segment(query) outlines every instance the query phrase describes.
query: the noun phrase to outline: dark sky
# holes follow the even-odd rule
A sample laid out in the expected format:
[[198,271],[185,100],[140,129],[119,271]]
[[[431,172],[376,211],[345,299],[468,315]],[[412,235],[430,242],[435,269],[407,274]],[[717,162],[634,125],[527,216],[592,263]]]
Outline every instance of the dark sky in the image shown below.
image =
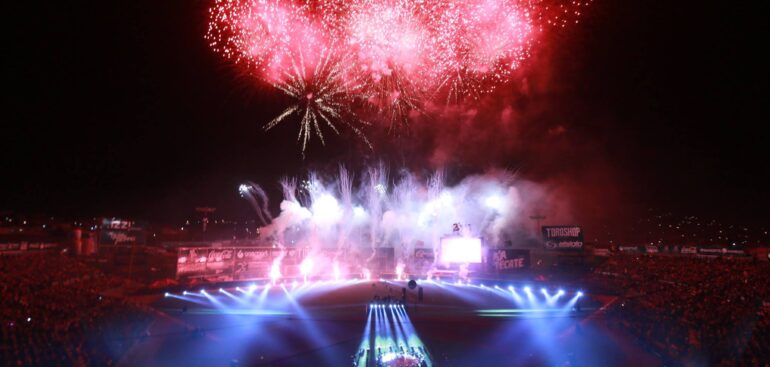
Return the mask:
[[[265,87],[239,73],[208,50],[204,37],[207,1],[135,1],[119,2],[74,1],[14,5],[6,11],[3,80],[3,106],[0,208],[32,213],[133,216],[153,220],[173,220],[205,204],[238,216],[246,209],[236,194],[237,183],[245,179],[269,184],[282,175],[297,175],[307,166],[335,164],[361,155],[350,139],[335,139],[331,150],[313,146],[306,160],[300,159],[292,127],[265,134],[259,127],[279,112],[284,101]],[[546,75],[552,89],[531,98],[545,111],[540,125],[528,121],[529,131],[545,131],[559,125],[566,127],[571,137],[540,165],[536,149],[521,149],[499,164],[527,168],[540,180],[548,180],[551,168],[560,180],[569,180],[569,172],[588,172],[575,184],[586,186],[579,208],[596,211],[637,213],[648,207],[751,224],[768,223],[768,112],[767,60],[760,57],[766,23],[758,9],[726,2],[679,1],[669,2],[596,0],[579,26],[549,38],[531,69],[534,75]],[[559,161],[574,168],[564,170]]]

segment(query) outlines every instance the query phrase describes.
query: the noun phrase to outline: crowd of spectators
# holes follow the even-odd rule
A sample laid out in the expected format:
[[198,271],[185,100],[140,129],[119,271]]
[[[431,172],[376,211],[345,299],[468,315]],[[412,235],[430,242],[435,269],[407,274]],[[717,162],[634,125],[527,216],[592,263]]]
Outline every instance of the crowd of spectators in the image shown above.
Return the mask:
[[107,296],[104,292],[121,286],[121,280],[105,274],[74,258],[53,254],[28,254],[16,256],[0,256],[0,323],[0,366],[106,366],[115,365],[120,357],[137,339],[141,338],[150,320],[150,314],[143,307],[129,303],[119,297]]
[[684,364],[727,366],[768,366],[770,359],[770,303],[770,263],[746,259],[735,259],[727,257],[702,258],[665,255],[618,255],[612,257],[595,271],[596,277],[623,290],[622,295],[607,312],[610,320],[618,320],[619,324],[638,336],[641,341],[674,361]]

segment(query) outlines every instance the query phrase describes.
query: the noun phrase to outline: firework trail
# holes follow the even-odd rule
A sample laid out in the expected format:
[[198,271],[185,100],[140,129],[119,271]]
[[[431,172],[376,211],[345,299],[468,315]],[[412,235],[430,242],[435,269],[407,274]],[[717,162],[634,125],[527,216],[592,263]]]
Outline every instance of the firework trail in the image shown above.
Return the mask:
[[291,97],[295,102],[264,127],[269,130],[295,114],[300,119],[298,140],[304,152],[312,135],[324,143],[324,128],[338,134],[341,126],[350,129],[370,146],[363,133],[362,111],[372,110],[394,131],[405,127],[412,112],[422,113],[422,106],[430,99],[445,95],[447,104],[476,99],[510,80],[513,74],[527,59],[545,31],[577,23],[584,9],[593,0],[422,0],[215,0],[209,11],[209,25],[206,38],[214,51]]
[[269,211],[268,206],[269,202],[266,194],[260,186],[252,182],[248,182],[239,186],[239,192],[242,197],[248,200],[255,212],[262,225],[267,225],[272,221],[272,217]]

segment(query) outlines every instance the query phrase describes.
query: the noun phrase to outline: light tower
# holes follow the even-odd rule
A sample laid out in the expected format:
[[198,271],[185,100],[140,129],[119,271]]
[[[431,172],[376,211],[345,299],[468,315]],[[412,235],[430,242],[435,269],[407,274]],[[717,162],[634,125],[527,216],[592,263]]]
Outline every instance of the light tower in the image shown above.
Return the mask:
[[197,209],[196,207],[196,212],[201,213],[202,217],[201,221],[202,225],[202,231],[204,234],[207,230],[207,226],[209,222],[209,216],[216,211],[216,208],[208,207],[198,207]]

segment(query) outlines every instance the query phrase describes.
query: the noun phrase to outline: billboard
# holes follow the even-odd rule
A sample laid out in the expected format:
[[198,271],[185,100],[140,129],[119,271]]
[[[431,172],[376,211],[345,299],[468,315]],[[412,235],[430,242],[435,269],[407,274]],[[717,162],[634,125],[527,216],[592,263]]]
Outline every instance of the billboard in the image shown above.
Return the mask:
[[242,280],[260,278],[266,278],[269,274],[273,259],[272,248],[235,248],[234,253],[233,280]]
[[304,252],[300,249],[282,249],[266,247],[223,247],[219,248],[201,247],[179,247],[178,253],[176,277],[180,280],[187,281],[194,279],[209,281],[231,281],[269,278],[270,271],[275,260],[281,256],[281,275],[285,277],[297,276],[299,272],[297,268],[304,257]]
[[441,239],[440,246],[440,262],[445,264],[458,263],[481,263],[482,259],[481,238],[461,237],[445,237]]
[[555,250],[582,250],[584,242],[582,228],[578,226],[568,225],[561,225],[559,226],[543,226],[542,231],[544,244],[546,249]]
[[490,249],[488,259],[488,271],[500,273],[516,271],[516,270],[529,268],[530,262],[530,255],[529,250],[515,249]]
[[431,249],[415,249],[414,254],[412,260],[411,272],[418,274],[426,274],[433,266],[435,259],[435,252]]
[[204,279],[208,281],[227,281],[232,280],[233,256],[233,248],[178,248],[177,271],[177,279],[183,280],[200,279]]
[[146,233],[144,226],[133,221],[122,220],[113,218],[103,218],[98,235],[98,245],[142,245],[146,244]]

